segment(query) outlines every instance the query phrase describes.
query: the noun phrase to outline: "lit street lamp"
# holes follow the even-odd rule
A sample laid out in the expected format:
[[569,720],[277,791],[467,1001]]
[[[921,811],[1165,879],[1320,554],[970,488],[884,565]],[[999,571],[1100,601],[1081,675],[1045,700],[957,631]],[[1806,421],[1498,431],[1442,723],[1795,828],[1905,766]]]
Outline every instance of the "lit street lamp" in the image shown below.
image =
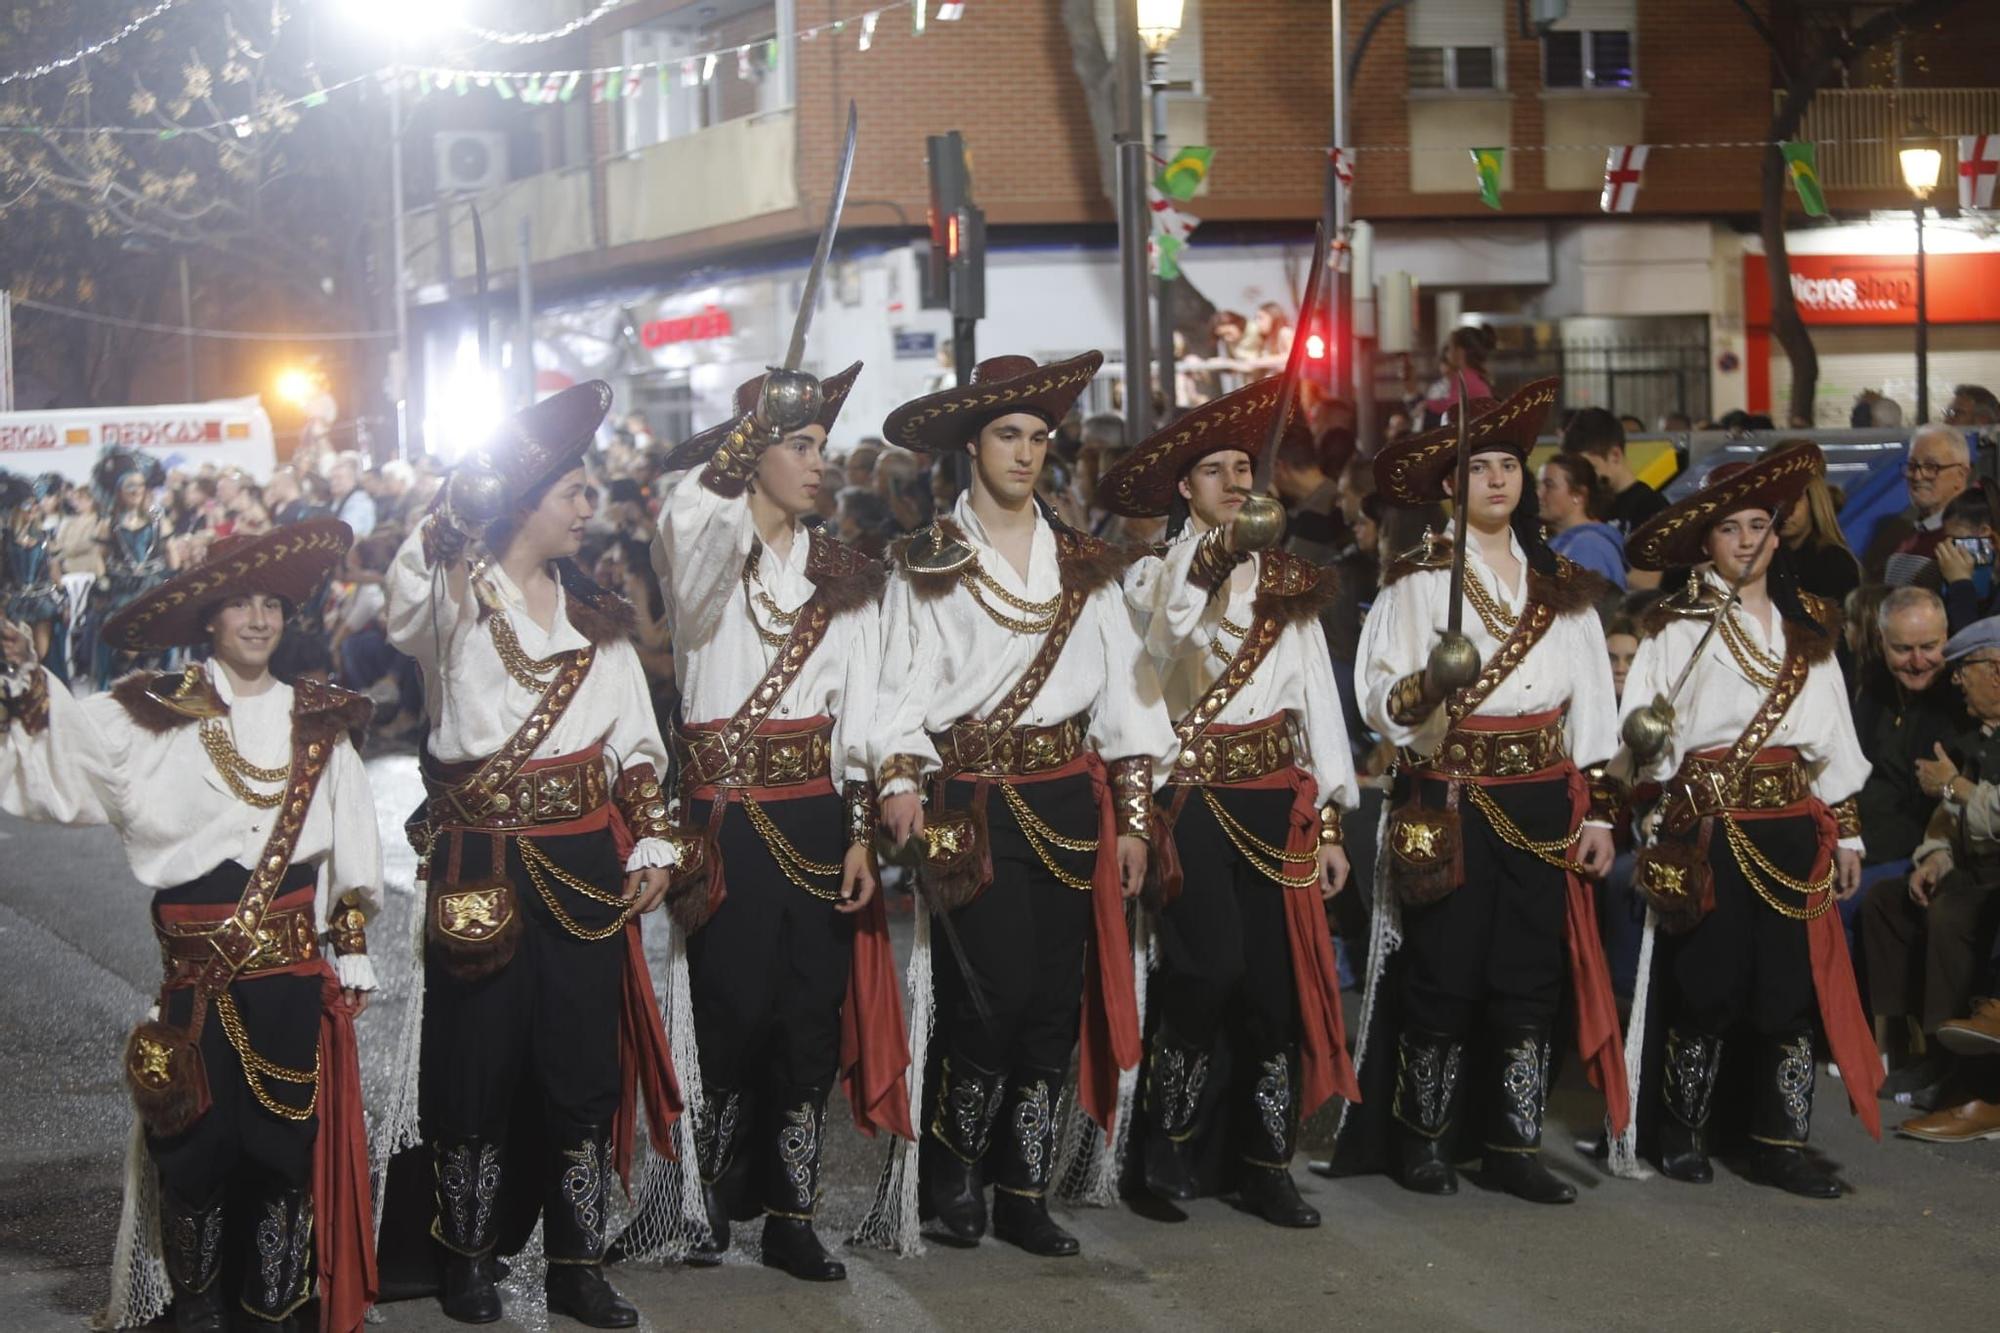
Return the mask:
[[1911,123],[1905,137],[1926,146],[1904,147],[1899,153],[1902,175],[1913,196],[1916,227],[1916,335],[1915,340],[1917,375],[1916,419],[1919,425],[1928,421],[1928,359],[1927,290],[1924,233],[1926,201],[1938,182],[1942,153],[1935,147],[1936,135],[1920,117]]
[[[1151,94],[1152,149],[1155,160],[1164,161],[1167,152],[1166,135],[1167,48],[1181,30],[1184,0],[1137,0],[1137,28],[1147,56],[1147,80]],[[1170,285],[1163,275],[1157,279],[1157,331],[1160,390],[1164,414],[1170,415],[1176,407],[1176,361]],[[1134,379],[1128,370],[1128,392],[1144,391],[1144,367]]]

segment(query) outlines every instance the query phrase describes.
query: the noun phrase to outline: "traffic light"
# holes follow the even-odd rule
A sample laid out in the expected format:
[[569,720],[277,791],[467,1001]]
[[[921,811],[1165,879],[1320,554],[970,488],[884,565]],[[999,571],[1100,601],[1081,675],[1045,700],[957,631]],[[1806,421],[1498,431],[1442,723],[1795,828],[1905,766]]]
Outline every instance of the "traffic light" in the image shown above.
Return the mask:
[[962,134],[954,130],[946,134],[927,136],[927,164],[929,187],[929,244],[923,272],[922,307],[927,308],[947,308],[950,303],[951,228],[961,209],[970,203],[970,178]]
[[984,212],[978,208],[966,203],[948,219],[947,250],[950,279],[950,305],[955,318],[961,320],[975,320],[985,317],[984,257],[986,248]]

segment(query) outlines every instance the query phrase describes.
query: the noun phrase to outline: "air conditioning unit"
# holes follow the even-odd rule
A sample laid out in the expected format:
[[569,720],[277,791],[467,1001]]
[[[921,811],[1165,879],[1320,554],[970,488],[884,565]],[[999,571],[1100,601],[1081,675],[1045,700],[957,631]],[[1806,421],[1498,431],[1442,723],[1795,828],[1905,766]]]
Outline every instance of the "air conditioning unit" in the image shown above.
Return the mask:
[[436,189],[441,194],[478,193],[504,184],[508,178],[508,141],[505,132],[455,130],[437,133],[434,137]]

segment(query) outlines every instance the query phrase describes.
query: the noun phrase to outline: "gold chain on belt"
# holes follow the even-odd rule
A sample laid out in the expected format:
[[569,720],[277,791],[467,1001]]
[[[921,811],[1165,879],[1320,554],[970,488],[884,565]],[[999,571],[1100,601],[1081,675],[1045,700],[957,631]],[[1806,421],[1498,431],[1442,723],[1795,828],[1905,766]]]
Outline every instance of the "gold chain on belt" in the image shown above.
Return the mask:
[[747,816],[781,870],[792,883],[816,897],[835,902],[839,897],[838,889],[828,890],[809,882],[809,877],[837,879],[843,874],[843,863],[821,863],[805,858],[777,827],[769,815],[755,799],[746,795],[741,799]]
[[[321,1070],[319,1053],[316,1048],[313,1068],[308,1072],[274,1064],[254,1050],[232,996],[226,987],[215,992],[213,1003],[227,1038],[238,1056],[247,1084],[260,1105],[273,1114],[290,1121],[301,1122],[315,1115]],[[266,1077],[288,1083],[311,1086],[313,1094],[304,1108],[293,1107],[273,1097],[261,1081]]]
[[1077,876],[1058,863],[1049,850],[1049,844],[1066,851],[1096,853],[1100,844],[1097,839],[1074,839],[1059,834],[1037,815],[1009,782],[1001,781],[996,783],[1030,846],[1044,865],[1058,881],[1073,889],[1086,891],[1093,888],[1092,880],[1086,876]]
[[1286,888],[1304,888],[1317,884],[1321,877],[1316,856],[1308,858],[1314,861],[1314,869],[1309,873],[1293,876],[1265,864],[1261,857],[1269,858],[1280,865],[1294,863],[1286,848],[1273,845],[1257,837],[1228,811],[1207,787],[1202,787],[1202,794],[1211,812],[1231,842],[1248,863],[1267,878]]
[[[1728,810],[1719,812],[1731,850],[1746,881],[1771,908],[1789,919],[1805,922],[1814,921],[1831,909],[1837,900],[1832,890],[1836,875],[1836,865],[1830,864],[1827,873],[1819,881],[1810,882],[1787,875],[1767,858]],[[1796,908],[1778,898],[1770,883],[1809,898],[1816,893],[1825,895],[1819,902]]]
[[1550,865],[1581,875],[1590,873],[1581,864],[1570,860],[1564,855],[1580,836],[1581,828],[1562,838],[1538,840],[1528,838],[1478,782],[1467,782],[1465,787],[1475,805],[1482,813],[1501,840],[1514,849],[1530,854]]
[[[608,938],[625,928],[636,911],[637,901],[607,893],[565,871],[548,858],[532,839],[523,837],[516,841],[531,882],[552,914],[566,931],[582,941],[593,942]],[[557,881],[596,902],[621,909],[618,918],[608,926],[598,930],[586,929],[562,907],[544,875],[554,875]]]

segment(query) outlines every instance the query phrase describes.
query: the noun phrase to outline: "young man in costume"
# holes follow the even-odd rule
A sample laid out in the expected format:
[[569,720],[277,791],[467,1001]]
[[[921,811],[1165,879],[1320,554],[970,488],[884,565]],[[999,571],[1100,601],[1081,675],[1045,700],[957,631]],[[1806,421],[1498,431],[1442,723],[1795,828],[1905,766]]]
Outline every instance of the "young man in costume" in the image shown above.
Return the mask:
[[1053,521],[1034,495],[1053,429],[1089,383],[1103,358],[1092,353],[1042,367],[1022,356],[983,361],[968,386],[929,394],[895,410],[884,427],[891,443],[936,454],[969,453],[973,482],[951,511],[900,549],[885,604],[882,692],[875,729],[883,824],[897,845],[921,833],[929,851],[920,875],[929,905],[954,945],[937,960],[934,1091],[921,1117],[921,1210],[958,1243],[975,1243],[988,1225],[981,1175],[994,1184],[993,1227],[996,1236],[1038,1255],[1075,1255],[1079,1244],[1048,1215],[1059,1096],[1083,1019],[1079,1103],[1103,1127],[1115,1119],[1119,1070],[1135,1066],[1141,1052],[1123,898],[1137,894],[1145,871],[1155,770],[1175,749],[1158,685],[1117,585],[1129,557]]
[[[157,1013],[129,1037],[124,1062],[151,1163],[130,1162],[127,1189],[150,1194],[147,1171],[157,1172],[160,1228],[122,1235],[108,1325],[145,1325],[171,1297],[176,1329],[212,1333],[241,1326],[229,1306],[259,1326],[286,1326],[318,1290],[322,1329],[356,1333],[375,1290],[373,1227],[352,1020],[377,982],[366,951],[365,923],[381,906],[381,862],[373,797],[350,737],[368,722],[366,699],[308,679],[286,686],[267,669],[290,610],[310,598],[340,561],[352,537],[346,525],[326,519],[261,537],[218,540],[204,561],[130,602],[103,627],[106,644],[124,653],[206,648],[210,658],[179,673],[128,675],[110,691],[79,702],[36,660],[32,638],[17,624],[1,626],[6,718],[0,749],[0,809],[29,818],[118,829],[135,878],[152,893],[151,914],[165,969]],[[171,1292],[146,1290],[157,1242]],[[230,1292],[222,1275],[231,1249],[241,1254],[242,1289]]]
[[[1151,993],[1158,1007],[1145,1078],[1145,1181],[1153,1193],[1175,1201],[1196,1197],[1195,1153],[1212,1061],[1222,1041],[1228,1041],[1236,1185],[1246,1205],[1276,1226],[1316,1227],[1321,1215],[1300,1197],[1289,1170],[1300,1121],[1331,1096],[1357,1097],[1346,1049],[1335,961],[1323,904],[1345,885],[1349,868],[1341,837],[1341,813],[1356,800],[1356,778],[1320,614],[1334,593],[1332,572],[1267,546],[1280,535],[1269,501],[1248,496],[1283,383],[1269,378],[1198,406],[1141,443],[1100,482],[1101,501],[1116,514],[1170,517],[1164,551],[1138,559],[1124,578],[1127,600],[1162,680],[1178,743],[1153,835],[1160,968]],[[1241,523],[1247,498],[1257,506]]]
[[[819,383],[819,406],[808,423],[787,433],[766,425],[758,410],[766,376],[739,386],[734,419],[683,442],[666,460],[675,479],[660,513],[662,584],[668,596],[683,721],[677,728],[684,824],[703,841],[703,864],[677,876],[668,906],[688,934],[687,954],[703,1096],[695,1133],[714,1256],[728,1246],[730,1210],[723,1195],[754,1193],[765,1215],[761,1262],[811,1281],[843,1280],[846,1267],[828,1255],[814,1229],[826,1100],[836,1072],[845,1076],[858,1125],[912,1137],[904,1076],[909,1062],[886,923],[873,862],[874,798],[868,741],[878,677],[882,565],[803,524],[826,480],[824,446],[860,368],[858,364]],[[749,1191],[720,1188],[738,1160],[756,1177]],[[854,1043],[854,1061],[842,1064],[843,1035]]]
[[[1836,606],[1801,590],[1776,527],[1823,467],[1818,446],[1801,442],[1748,465],[1719,467],[1701,489],[1668,507],[1633,533],[1630,556],[1643,569],[1693,568],[1689,583],[1654,606],[1626,683],[1625,713],[1644,713],[1654,745],[1621,753],[1618,769],[1664,786],[1651,844],[1642,850],[1634,878],[1668,937],[1657,955],[1666,1025],[1655,1148],[1663,1175],[1695,1184],[1710,1181],[1709,1120],[1725,1041],[1749,1038],[1755,1051],[1749,1117],[1753,1172],[1759,1180],[1803,1197],[1837,1199],[1841,1190],[1829,1166],[1806,1152],[1815,1077],[1814,1028],[1817,1020],[1857,1113],[1878,1139],[1880,1060],[1858,996],[1836,903],[1859,890],[1862,844],[1856,798],[1870,768],[1854,730],[1835,647],[1840,639]],[[1653,701],[1669,696],[1691,659],[1694,670],[1663,711]]]
[[[1454,1148],[1462,1070],[1492,1070],[1480,1135],[1488,1178],[1525,1201],[1554,1204],[1573,1202],[1576,1190],[1550,1173],[1539,1155],[1555,1021],[1567,962],[1574,995],[1578,1049],[1616,1128],[1627,1119],[1625,1064],[1590,884],[1613,862],[1609,789],[1583,776],[1609,759],[1616,746],[1616,700],[1595,600],[1605,585],[1546,548],[1524,462],[1558,395],[1555,380],[1532,383],[1504,402],[1468,404],[1466,494],[1456,496],[1457,424],[1386,447],[1375,461],[1378,491],[1389,504],[1412,508],[1449,498],[1466,507],[1462,625],[1478,660],[1470,664],[1440,646],[1454,617],[1450,544],[1432,541],[1389,568],[1358,645],[1358,694],[1369,723],[1403,750],[1404,778],[1393,791],[1369,989],[1372,1016],[1399,912],[1402,937],[1393,1052],[1374,1051],[1375,1061],[1393,1061],[1393,1154],[1400,1183],[1421,1194],[1455,1194]],[[1342,1133],[1378,1114],[1379,1073],[1363,1085],[1370,1104]]]
[[[516,1253],[541,1215],[550,1308],[596,1327],[631,1327],[638,1315],[602,1275],[610,1174],[630,1169],[634,1086],[645,1092],[652,1140],[663,1152],[678,1099],[636,921],[662,898],[673,853],[660,776],[666,761],[623,599],[589,582],[573,562],[592,512],[582,459],[611,401],[608,385],[591,381],[543,400],[505,424],[448,485],[439,505],[403,544],[387,577],[390,639],[423,667],[431,729],[421,757],[428,801],[411,823],[427,893],[420,1101],[423,1136],[431,1151],[435,1183],[392,1171],[384,1237],[397,1236],[398,1295],[436,1288],[448,1316],[470,1323],[501,1316],[493,1255]],[[438,1244],[424,1244],[415,1216]]]

